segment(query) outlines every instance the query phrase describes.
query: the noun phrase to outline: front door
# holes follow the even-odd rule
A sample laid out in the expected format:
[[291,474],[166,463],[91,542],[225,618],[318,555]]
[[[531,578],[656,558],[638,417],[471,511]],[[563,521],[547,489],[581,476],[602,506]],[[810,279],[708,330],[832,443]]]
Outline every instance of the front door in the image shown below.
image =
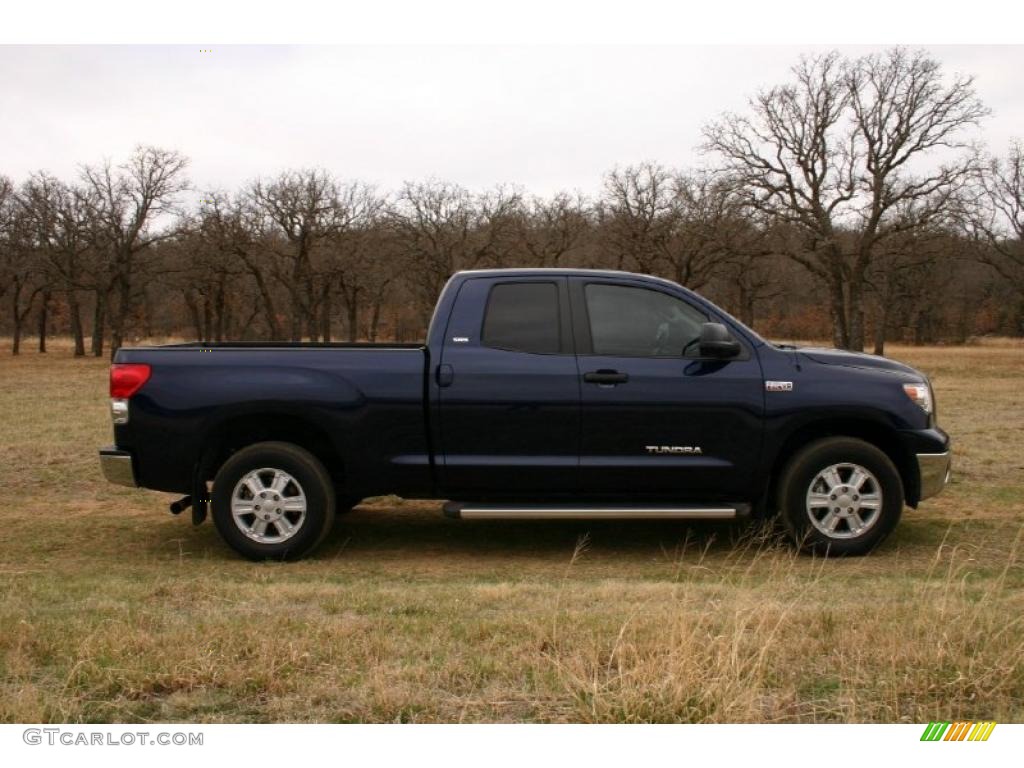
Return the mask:
[[744,339],[741,356],[725,361],[700,359],[696,342],[704,322],[719,320],[668,286],[663,290],[611,278],[572,278],[571,287],[581,378],[581,493],[588,495],[661,496],[682,501],[718,500],[739,501],[750,497],[752,479],[761,448],[764,386],[757,356]]
[[580,421],[580,383],[572,342],[567,279],[563,277],[519,277],[496,281],[492,278],[468,279],[459,290],[447,328],[438,373],[442,451],[442,483],[445,493],[454,499],[485,495],[523,496],[571,493],[576,488]]

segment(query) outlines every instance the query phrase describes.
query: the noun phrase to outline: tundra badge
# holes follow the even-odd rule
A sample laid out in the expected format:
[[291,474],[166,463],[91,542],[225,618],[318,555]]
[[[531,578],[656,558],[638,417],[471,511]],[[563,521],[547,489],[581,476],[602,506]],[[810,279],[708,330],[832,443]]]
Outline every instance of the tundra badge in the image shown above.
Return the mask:
[[773,381],[767,380],[765,384],[766,391],[771,392],[788,392],[793,390],[793,382],[789,381]]
[[702,455],[702,449],[698,446],[661,446],[656,445],[652,446],[645,446],[646,450],[649,454],[675,454],[698,455]]

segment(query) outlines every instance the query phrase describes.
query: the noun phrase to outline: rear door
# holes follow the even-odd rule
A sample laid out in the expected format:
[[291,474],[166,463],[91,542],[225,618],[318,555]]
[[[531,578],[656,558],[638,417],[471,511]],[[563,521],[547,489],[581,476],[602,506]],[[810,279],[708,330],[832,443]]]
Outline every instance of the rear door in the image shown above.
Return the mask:
[[517,277],[506,279],[482,278],[466,280],[459,291],[445,335],[438,373],[443,464],[441,481],[446,494],[455,497],[572,493],[576,486],[580,422],[580,380],[573,349],[567,279],[563,277]]
[[581,381],[581,442],[580,477],[582,493],[670,496],[682,501],[707,499],[740,500],[747,498],[761,448],[764,389],[760,366],[754,351],[745,345],[740,357],[725,361],[699,359],[695,343],[704,322],[719,320],[681,294],[642,283],[602,278],[572,278],[571,289]]

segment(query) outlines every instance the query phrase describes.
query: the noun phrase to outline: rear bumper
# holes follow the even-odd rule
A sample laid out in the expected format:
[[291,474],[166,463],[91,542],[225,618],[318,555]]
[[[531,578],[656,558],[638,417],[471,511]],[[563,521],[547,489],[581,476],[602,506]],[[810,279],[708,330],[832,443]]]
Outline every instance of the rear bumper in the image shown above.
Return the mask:
[[951,453],[947,451],[942,453],[916,453],[920,482],[920,492],[919,499],[923,500],[936,495],[942,491],[950,481],[951,475]]
[[101,469],[106,480],[115,484],[133,487],[137,487],[137,483],[135,478],[132,457],[131,453],[111,447],[100,448],[99,454]]

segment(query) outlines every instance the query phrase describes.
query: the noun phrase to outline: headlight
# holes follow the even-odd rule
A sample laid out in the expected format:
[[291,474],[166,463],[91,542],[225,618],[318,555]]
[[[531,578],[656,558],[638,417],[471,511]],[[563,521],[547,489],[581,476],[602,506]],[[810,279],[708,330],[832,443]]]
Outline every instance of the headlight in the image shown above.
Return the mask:
[[927,414],[932,414],[933,410],[933,403],[930,388],[926,383],[916,383],[912,384],[904,384],[903,389],[907,396]]

